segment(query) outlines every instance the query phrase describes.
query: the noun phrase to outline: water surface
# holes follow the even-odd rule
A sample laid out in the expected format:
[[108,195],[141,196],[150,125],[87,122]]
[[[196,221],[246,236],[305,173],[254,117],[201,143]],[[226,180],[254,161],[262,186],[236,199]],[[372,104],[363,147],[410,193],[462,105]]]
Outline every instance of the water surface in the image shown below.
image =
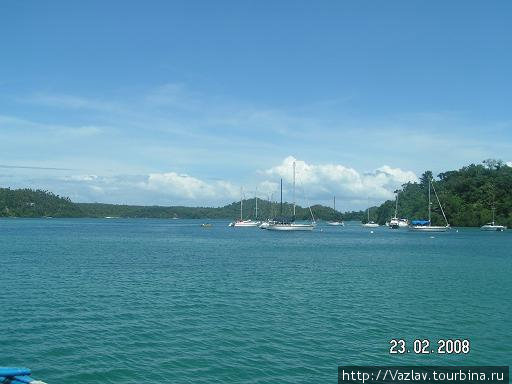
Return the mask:
[[[512,327],[512,232],[488,233],[469,228],[445,234],[424,234],[378,228],[372,232],[354,223],[344,228],[323,226],[311,233],[281,233],[249,228],[228,228],[225,221],[213,221],[213,228],[201,228],[197,220],[101,219],[1,219],[0,224],[0,366],[30,366],[39,378],[51,383],[137,383],[142,382],[213,383],[336,383],[337,365],[360,364],[444,364],[505,365],[511,363]],[[470,338],[472,351],[466,356],[426,355],[388,355],[390,338],[416,339]]]

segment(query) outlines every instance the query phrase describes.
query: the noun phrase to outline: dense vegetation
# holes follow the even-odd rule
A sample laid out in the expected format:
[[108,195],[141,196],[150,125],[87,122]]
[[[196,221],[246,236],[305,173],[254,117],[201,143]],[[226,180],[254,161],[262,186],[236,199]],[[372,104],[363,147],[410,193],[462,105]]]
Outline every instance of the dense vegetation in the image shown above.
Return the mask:
[[[505,165],[502,161],[489,159],[478,165],[472,164],[455,171],[444,172],[438,175],[438,179],[433,183],[449,222],[452,226],[479,226],[492,221],[492,209],[495,208],[495,221],[502,225],[512,226],[512,167]],[[419,183],[409,183],[404,185],[398,196],[398,210],[399,216],[411,219],[424,219],[428,217],[428,181],[432,176],[432,172],[428,171],[422,175]],[[395,201],[387,201],[379,207],[373,210],[372,219],[382,224],[394,215]],[[432,191],[432,224],[444,224],[444,220],[435,196]]]
[[[193,218],[216,219],[235,219],[240,217],[240,202],[234,202],[226,206],[214,208],[210,207],[196,207],[174,206],[169,207],[155,206],[142,206],[120,205],[93,203],[81,203],[77,204],[85,216],[92,217],[102,217],[109,216],[113,217],[156,218]],[[258,218],[263,219],[274,217],[280,215],[280,204],[258,199]],[[310,208],[316,219],[332,220],[336,218],[341,220],[342,214],[328,207],[317,205]],[[253,199],[243,201],[243,213],[244,219],[256,217],[256,201]],[[311,216],[309,208],[304,208],[298,205],[296,208],[296,218],[299,220],[309,220]],[[283,216],[292,216],[293,208],[292,204],[283,203]],[[360,219],[360,215],[358,216],[350,212],[350,219]],[[343,214],[343,218],[347,220],[346,214]]]
[[0,216],[35,217],[55,216],[56,217],[70,217],[85,216],[79,207],[68,198],[64,198],[47,191],[26,189],[12,190],[8,188],[0,188]]
[[[487,160],[479,165],[472,164],[459,170],[440,173],[434,185],[449,222],[453,226],[479,226],[492,220],[492,208],[495,208],[497,223],[512,227],[512,168],[497,160]],[[0,188],[0,216],[23,217],[96,217],[173,218],[234,219],[240,216],[240,202],[234,202],[223,207],[139,206],[92,203],[76,203],[47,191],[25,189],[13,190],[6,188]],[[433,175],[428,171],[422,175],[419,183],[405,183],[399,191],[398,208],[399,216],[411,219],[424,219],[428,217],[428,181]],[[310,208],[316,219],[329,220],[366,220],[366,211],[346,212],[342,214],[322,205],[315,205]],[[370,219],[383,224],[394,215],[395,201],[387,201],[378,207],[370,207]],[[258,199],[258,218],[276,217],[280,215],[280,205]],[[432,194],[432,224],[445,224],[434,194]],[[244,200],[244,218],[255,218],[255,199]],[[296,218],[300,220],[309,220],[311,216],[309,208],[296,207]],[[282,215],[292,216],[292,205],[284,202]]]
[[[26,189],[13,190],[8,188],[0,188],[0,216],[7,217],[96,217],[100,218],[108,217],[155,218],[195,218],[214,219],[218,218],[231,219],[240,217],[240,202],[235,202],[222,207],[196,207],[174,206],[169,207],[157,206],[141,206],[92,203],[72,203],[69,198],[64,198],[47,191]],[[273,217],[279,215],[280,209],[279,204],[273,203],[258,199],[258,217],[263,218]],[[333,209],[318,205],[312,208],[316,218],[327,219],[341,218],[341,213],[335,213]],[[255,218],[255,199],[244,200],[244,218]],[[296,206],[297,219],[307,219],[311,217],[309,209]],[[284,203],[283,208],[283,215],[292,216],[292,204]]]

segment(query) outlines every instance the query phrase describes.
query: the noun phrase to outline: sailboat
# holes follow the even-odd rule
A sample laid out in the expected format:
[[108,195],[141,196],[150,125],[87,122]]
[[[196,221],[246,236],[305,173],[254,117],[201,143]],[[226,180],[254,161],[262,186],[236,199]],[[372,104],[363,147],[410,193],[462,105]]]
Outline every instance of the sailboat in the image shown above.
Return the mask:
[[[432,232],[446,232],[450,227],[434,186],[431,179],[429,180],[428,203],[428,220],[412,220],[409,229],[413,231]],[[431,188],[433,189],[438,203],[444,218],[446,225],[444,226],[433,226],[431,223]]]
[[399,218],[398,217],[398,196],[399,192],[397,191],[396,190],[396,194],[395,209],[394,216],[389,222],[389,228],[392,229],[396,229],[405,228],[409,226],[409,223],[407,219]]
[[[344,226],[344,222],[343,221],[339,221],[335,220],[334,221],[330,221],[326,223],[329,225],[334,226]],[[336,215],[336,199],[334,195],[333,200],[333,208]]]
[[361,225],[366,228],[372,228],[379,227],[379,224],[375,223],[374,221],[370,221],[370,214],[369,201],[369,197],[368,200],[367,217],[367,222]]
[[[243,217],[243,190],[241,189],[240,211],[240,219],[236,221],[229,224],[230,227],[255,227],[259,226],[260,222],[249,219],[244,220]],[[256,196],[255,198],[256,216],[257,219],[257,204],[258,200]]]
[[493,207],[492,210],[492,222],[486,224],[481,227],[481,230],[486,231],[503,231],[507,229],[507,227],[502,225],[499,225],[495,224],[495,207]]
[[281,217],[277,219],[266,228],[267,230],[278,231],[312,231],[315,227],[315,222],[310,206],[309,209],[312,219],[312,223],[308,224],[295,222],[296,209],[295,194],[295,161],[293,164],[293,217],[290,219],[283,216],[282,184],[282,178],[281,181],[281,200],[280,211]]

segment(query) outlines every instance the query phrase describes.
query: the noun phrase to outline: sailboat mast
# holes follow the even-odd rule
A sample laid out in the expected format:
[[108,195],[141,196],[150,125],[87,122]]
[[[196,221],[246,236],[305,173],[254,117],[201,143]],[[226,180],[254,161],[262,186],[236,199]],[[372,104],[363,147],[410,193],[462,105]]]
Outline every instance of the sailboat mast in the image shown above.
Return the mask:
[[241,193],[240,210],[240,221],[243,221],[243,190],[241,186]]
[[282,189],[282,179],[281,177],[280,184],[280,216],[284,215],[283,214],[283,206]]
[[255,219],[257,219],[258,215],[258,201],[257,194],[257,190],[256,188],[255,204]]
[[398,202],[398,190],[396,196],[395,212],[395,218],[397,218]]
[[335,214],[336,212],[336,199],[334,195],[333,200],[333,207]]
[[296,164],[297,163],[293,162],[293,217],[295,220],[296,210],[295,192],[295,170]]
[[449,226],[448,220],[447,219],[443,208],[438,196],[437,192],[433,183],[433,180],[432,182],[432,188],[434,191],[435,196],[442,213],[443,217],[445,220],[446,226]]
[[431,226],[431,185],[432,181],[433,180],[429,179],[429,183],[428,198],[428,210],[429,226]]

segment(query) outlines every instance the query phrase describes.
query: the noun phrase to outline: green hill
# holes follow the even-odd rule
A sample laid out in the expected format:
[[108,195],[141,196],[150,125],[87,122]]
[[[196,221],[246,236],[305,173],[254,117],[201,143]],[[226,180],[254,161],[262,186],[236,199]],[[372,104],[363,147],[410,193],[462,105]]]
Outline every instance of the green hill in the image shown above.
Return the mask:
[[[472,164],[455,171],[444,172],[438,175],[438,180],[433,182],[449,222],[453,226],[465,227],[470,226],[480,226],[492,220],[492,207],[496,209],[496,223],[512,227],[512,167],[505,165],[502,161],[490,159],[478,165]],[[398,212],[399,216],[411,219],[417,219],[428,218],[428,180],[433,174],[428,171],[423,174],[419,183],[411,183],[405,184],[399,194]],[[395,207],[395,201],[387,201],[373,211],[372,219],[384,224],[393,215]],[[444,224],[444,220],[434,195],[432,193],[432,224]]]
[[80,217],[85,215],[78,205],[74,203],[68,198],[58,196],[48,191],[25,189],[20,189],[14,190],[7,188],[0,188],[0,216],[15,217],[43,217],[47,216],[58,217]]
[[[25,189],[0,188],[0,217],[95,217],[100,218],[108,216],[112,217],[149,218],[171,218],[234,219],[240,217],[240,202],[234,202],[223,207],[147,206],[125,205],[94,203],[73,203],[70,199],[56,195],[48,191]],[[279,204],[272,204],[258,198],[258,217],[263,218],[273,217],[280,214]],[[332,208],[317,205],[311,208],[316,218],[328,220],[342,217],[339,212],[335,213]],[[255,218],[255,199],[244,200],[244,218]],[[308,208],[297,206],[296,211],[298,219],[308,220],[311,216]],[[283,215],[292,215],[292,205],[288,203],[283,203]]]

